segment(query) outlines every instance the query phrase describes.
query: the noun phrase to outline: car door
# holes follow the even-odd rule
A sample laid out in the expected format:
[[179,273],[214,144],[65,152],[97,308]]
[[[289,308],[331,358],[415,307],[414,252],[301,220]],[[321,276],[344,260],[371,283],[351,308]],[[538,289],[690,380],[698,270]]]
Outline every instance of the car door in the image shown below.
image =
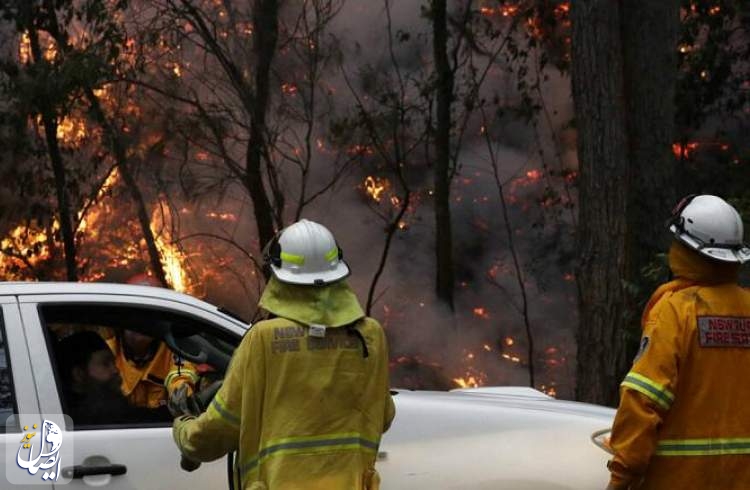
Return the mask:
[[[65,430],[64,437],[73,441],[74,457],[72,464],[63,465],[63,476],[72,466],[89,471],[95,467],[98,474],[74,477],[68,485],[72,489],[104,486],[113,490],[195,488],[214,488],[223,486],[227,480],[226,460],[203,464],[198,470],[188,473],[179,468],[180,455],[172,439],[170,421],[159,424],[121,424]],[[55,372],[54,355],[49,331],[45,321],[45,312],[54,306],[55,311],[81,311],[115,307],[134,318],[171,315],[200,325],[207,335],[230,336],[238,341],[244,330],[240,322],[234,322],[207,304],[202,308],[172,300],[139,296],[83,294],[77,295],[41,295],[20,297],[19,304],[25,332],[29,344],[36,353],[31,359],[31,369],[34,375],[41,413],[62,413],[64,405],[61,386]]]
[[31,374],[29,354],[21,323],[21,318],[17,301],[15,296],[0,296],[0,440],[4,453],[4,468],[0,474],[0,488],[39,488],[35,486],[22,484],[25,479],[31,481],[31,476],[16,464],[16,458],[22,436],[22,428],[24,424],[34,424],[28,417],[39,412],[39,406]]

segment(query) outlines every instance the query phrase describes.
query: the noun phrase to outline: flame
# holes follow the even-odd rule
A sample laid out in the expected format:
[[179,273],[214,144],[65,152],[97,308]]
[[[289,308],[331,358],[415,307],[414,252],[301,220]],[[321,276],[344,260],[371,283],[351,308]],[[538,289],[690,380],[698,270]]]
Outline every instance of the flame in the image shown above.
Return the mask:
[[[27,31],[22,34],[19,42],[18,51],[19,60],[22,64],[26,64],[30,62],[32,56],[30,36]],[[40,47],[44,50],[42,54],[46,61],[53,61],[57,55],[57,48],[54,42],[50,39],[48,42],[46,47],[42,46]],[[40,44],[42,44],[42,38],[43,33],[40,33]]]
[[542,385],[538,388],[543,392],[549,396],[556,398],[557,394],[554,384],[551,386]]
[[224,213],[210,212],[206,214],[206,217],[223,221],[237,222],[237,216],[233,213]]
[[23,32],[19,44],[18,52],[19,60],[22,64],[26,64],[30,61],[31,57],[31,49],[30,38],[28,32]]
[[457,378],[453,378],[453,382],[455,382],[458,387],[463,388],[475,388],[481,386],[481,381],[477,379],[473,376],[469,376],[465,378],[461,377]]
[[357,144],[352,146],[347,149],[347,154],[350,156],[360,155],[361,156],[370,156],[374,154],[374,150],[372,147],[365,145],[361,145]]
[[294,96],[298,93],[298,88],[295,84],[291,83],[283,83],[281,86],[281,91],[286,95]]
[[487,374],[472,367],[469,367],[463,376],[452,378],[452,381],[460,388],[474,388],[486,385],[487,381]]
[[364,187],[365,191],[374,201],[380,203],[383,192],[391,186],[388,180],[384,178],[380,178],[371,176],[367,176],[364,183]]
[[[65,116],[62,120],[58,122],[56,135],[59,140],[70,146],[77,147],[83,143],[87,136],[87,130],[84,119],[76,118],[69,116]],[[38,120],[41,122],[41,115]]]
[[36,267],[51,258],[50,237],[59,231],[59,223],[56,219],[50,228],[43,228],[35,220],[23,225],[17,226],[4,238],[0,242],[0,246],[3,252],[0,256],[0,267],[4,280],[23,280],[28,279],[24,273],[27,267]]
[[187,271],[183,265],[187,259],[185,252],[175,243],[172,237],[172,229],[171,225],[172,217],[170,209],[167,205],[162,206],[156,206],[152,215],[151,226],[155,236],[155,243],[159,251],[166,279],[171,288],[179,292],[191,292],[192,286]]
[[519,12],[519,5],[503,5],[495,8],[489,7],[481,7],[479,12],[483,15],[490,17],[494,16],[507,17],[511,17],[515,15]]
[[528,178],[530,182],[535,182],[541,179],[543,175],[542,171],[538,169],[534,169],[527,171],[526,174],[527,180]]
[[473,310],[473,314],[478,317],[486,320],[490,318],[489,312],[483,307],[475,307]]
[[684,145],[680,143],[672,143],[672,150],[676,158],[689,158],[693,152],[699,148],[699,143],[694,141],[693,142],[689,142]]

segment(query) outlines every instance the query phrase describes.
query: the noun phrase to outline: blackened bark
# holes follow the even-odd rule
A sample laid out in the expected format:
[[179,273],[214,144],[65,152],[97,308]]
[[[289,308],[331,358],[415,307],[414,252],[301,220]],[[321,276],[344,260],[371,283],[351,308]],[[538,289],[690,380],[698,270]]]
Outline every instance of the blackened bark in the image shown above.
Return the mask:
[[626,278],[625,249],[627,222],[628,149],[627,144],[622,52],[620,34],[620,10],[618,4],[607,0],[577,0],[571,3],[572,31],[572,83],[578,133],[579,183],[579,264],[577,274],[579,293],[580,323],[577,333],[577,364],[576,399],[614,405],[622,369],[628,365],[624,337],[627,325],[624,313],[625,299],[623,284]]
[[[613,2],[601,0],[572,1],[573,39],[573,90],[578,130],[578,147],[580,166],[580,260],[578,274],[580,314],[576,397],[580,400],[611,405],[617,405],[619,383],[629,368],[640,333],[638,302],[632,291],[646,286],[640,272],[665,247],[668,236],[664,229],[664,222],[675,199],[674,188],[675,163],[670,152],[674,132],[677,34],[679,26],[679,1],[656,2],[641,0]],[[637,288],[624,288],[629,284]]]
[[675,135],[675,96],[677,72],[677,48],[679,24],[679,0],[663,0],[656,2],[648,0],[620,0],[622,12],[622,45],[624,52],[624,65],[629,149],[628,256],[628,275],[632,278],[631,282],[638,284],[642,268],[654,260],[657,253],[666,249],[669,236],[664,225],[677,198],[674,192],[677,186],[675,180],[676,162],[671,150]]
[[278,0],[255,0],[253,7],[253,15],[255,30],[255,38],[254,51],[256,58],[255,89],[255,100],[252,108],[249,140],[247,150],[245,184],[252,198],[261,249],[273,238],[274,232],[273,213],[264,184],[262,175],[262,162],[266,147],[266,116],[270,102],[270,79],[271,65],[276,49],[278,34]]
[[435,187],[434,197],[436,232],[436,289],[438,297],[449,305],[452,310],[454,307],[454,267],[452,253],[452,240],[450,198],[450,155],[451,107],[453,96],[453,74],[448,60],[447,47],[448,36],[446,0],[432,0],[431,5],[433,36],[433,50],[436,76],[437,104],[435,143],[434,183]]
[[117,164],[118,168],[137,210],[137,216],[147,248],[151,269],[156,279],[165,287],[172,287],[167,281],[160,255],[150,223],[150,219],[142,193],[130,169],[124,144],[117,130],[112,125],[102,110],[100,102],[90,87],[84,89],[86,97],[90,104],[92,113],[104,132],[111,145]]
[[[73,227],[66,179],[67,179],[65,167],[57,138],[57,130],[58,126],[56,112],[49,99],[49,95],[45,93],[40,96],[39,102],[47,147],[55,181],[55,190],[58,203],[58,213],[65,257],[67,281],[78,281],[75,239],[75,231]],[[37,31],[33,23],[30,5],[28,5],[28,30],[33,59],[36,65],[44,62]]]

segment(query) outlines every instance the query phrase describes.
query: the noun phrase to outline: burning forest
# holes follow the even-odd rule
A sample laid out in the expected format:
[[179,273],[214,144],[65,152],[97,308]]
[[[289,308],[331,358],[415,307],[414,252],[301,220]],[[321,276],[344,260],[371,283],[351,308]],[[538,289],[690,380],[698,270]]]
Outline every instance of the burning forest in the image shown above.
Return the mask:
[[[579,168],[573,97],[569,72],[572,54],[569,2],[449,1],[445,43],[439,46],[432,2],[305,0],[299,2],[208,0],[67,1],[53,3],[2,2],[6,22],[0,22],[0,169],[3,174],[0,221],[0,272],[5,281],[61,280],[123,282],[134,274],[147,273],[166,286],[227,307],[252,322],[265,281],[260,250],[279,229],[303,217],[321,221],[337,235],[353,272],[350,281],[368,311],[385,325],[391,347],[392,386],[417,389],[447,389],[494,385],[530,385],[555,397],[574,398],[578,306],[576,234],[579,230]],[[683,127],[668,149],[675,163],[701,176],[708,165],[724,165],[729,176],[747,163],[748,151],[737,125],[721,126],[717,107],[747,115],[746,102],[728,106],[728,96],[717,95],[701,122]],[[692,61],[711,38],[710,32],[681,42],[678,49],[684,85],[718,80]],[[708,24],[733,12],[721,6],[683,10],[682,22]]]

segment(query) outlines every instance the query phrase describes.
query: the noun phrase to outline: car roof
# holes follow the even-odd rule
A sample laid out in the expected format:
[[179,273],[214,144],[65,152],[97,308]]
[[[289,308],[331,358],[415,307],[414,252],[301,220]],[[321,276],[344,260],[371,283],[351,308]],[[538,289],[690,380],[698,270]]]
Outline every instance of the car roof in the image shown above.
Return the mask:
[[126,284],[99,282],[86,283],[82,282],[0,282],[0,296],[49,295],[88,295],[92,294],[103,295],[113,295],[138,296],[148,298],[174,301],[212,312],[217,312],[233,322],[247,328],[248,324],[242,321],[234,315],[228,314],[215,305],[186,294],[166,288]]

